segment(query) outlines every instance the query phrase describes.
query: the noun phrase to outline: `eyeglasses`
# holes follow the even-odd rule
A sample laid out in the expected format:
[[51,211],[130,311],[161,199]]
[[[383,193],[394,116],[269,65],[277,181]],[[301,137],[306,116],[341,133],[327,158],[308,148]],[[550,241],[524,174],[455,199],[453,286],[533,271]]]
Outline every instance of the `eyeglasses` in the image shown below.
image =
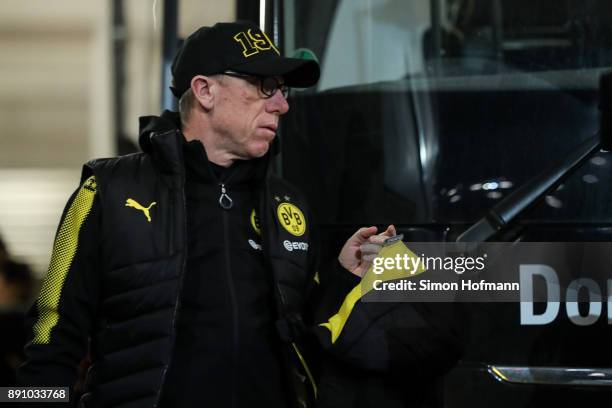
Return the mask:
[[255,80],[259,81],[261,91],[265,98],[270,98],[274,96],[277,90],[280,90],[284,97],[287,98],[289,93],[289,87],[282,82],[276,77],[265,77],[241,73],[233,71],[225,71],[221,73],[224,75],[250,80]]

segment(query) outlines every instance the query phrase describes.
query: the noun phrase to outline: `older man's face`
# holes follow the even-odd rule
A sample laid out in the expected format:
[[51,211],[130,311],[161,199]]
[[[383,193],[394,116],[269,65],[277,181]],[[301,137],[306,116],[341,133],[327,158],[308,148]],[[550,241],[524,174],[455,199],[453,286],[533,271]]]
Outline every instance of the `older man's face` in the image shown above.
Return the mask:
[[220,86],[215,97],[215,102],[211,118],[214,131],[221,136],[220,142],[225,150],[229,151],[239,159],[251,159],[261,157],[266,154],[272,141],[275,138],[280,116],[288,112],[289,106],[280,89],[271,97],[267,98],[260,92],[258,80],[250,80],[228,76],[223,76],[219,82]]

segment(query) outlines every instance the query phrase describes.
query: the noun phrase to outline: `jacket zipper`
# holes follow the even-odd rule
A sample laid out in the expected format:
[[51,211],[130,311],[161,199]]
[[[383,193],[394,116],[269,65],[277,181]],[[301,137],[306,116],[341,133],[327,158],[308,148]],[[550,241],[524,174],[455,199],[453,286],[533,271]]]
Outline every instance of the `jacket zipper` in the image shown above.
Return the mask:
[[231,209],[233,205],[233,200],[228,196],[227,191],[224,183],[221,183],[220,186],[221,190],[221,194],[218,201],[220,206],[225,210],[227,210]]
[[[221,190],[221,195],[219,199],[219,203],[222,208],[225,260],[226,258],[226,273],[228,286],[232,308],[233,334],[233,345],[232,362],[233,366],[232,375],[232,381],[231,406],[236,408],[236,375],[238,359],[239,341],[239,314],[237,302],[236,292],[234,284],[231,266],[229,231],[229,215],[227,211],[232,207],[232,203],[231,198],[227,195],[227,191],[224,184],[220,184]],[[229,207],[223,206],[223,200],[226,196],[225,204],[229,203]]]
[[307,376],[313,391],[314,397],[316,400],[318,396],[318,391],[316,383],[312,374],[304,358],[300,352],[295,342],[291,342],[292,346],[299,360],[302,365]]
[[[295,342],[291,342],[291,346],[305,372],[313,392],[314,399],[318,399],[318,388],[313,375],[306,361]],[[267,211],[266,213],[267,206],[265,197],[270,196],[267,183],[263,189],[264,193],[260,197],[259,207],[260,219],[262,226],[267,224]],[[282,293],[279,289],[278,290],[274,284],[275,295],[277,302],[278,313],[280,314],[284,304],[286,303]],[[272,264],[269,256],[269,252],[264,252],[266,261],[270,269],[273,270]],[[262,230],[262,244],[268,247],[267,240],[267,236]],[[285,353],[286,359],[286,364],[292,364],[288,361],[289,353]]]
[[[158,391],[156,400],[154,404],[154,408],[158,407],[162,397],[167,374],[172,363],[176,341],[176,325],[180,308],[182,287],[185,273],[187,254],[187,245],[184,241],[183,251],[180,262],[180,270],[177,299],[172,319],[172,326],[174,334],[172,341],[172,345],[168,363],[162,374],[161,385]],[[179,176],[179,187],[181,191],[181,195],[183,218],[181,227],[182,229],[182,237],[183,241],[187,240],[187,214],[185,188],[185,176],[181,173]],[[170,208],[174,208],[176,204],[175,197],[175,191],[176,187],[172,187],[170,195]],[[171,251],[175,251],[175,237],[176,231],[172,231],[169,238]],[[171,215],[174,216],[174,211]]]

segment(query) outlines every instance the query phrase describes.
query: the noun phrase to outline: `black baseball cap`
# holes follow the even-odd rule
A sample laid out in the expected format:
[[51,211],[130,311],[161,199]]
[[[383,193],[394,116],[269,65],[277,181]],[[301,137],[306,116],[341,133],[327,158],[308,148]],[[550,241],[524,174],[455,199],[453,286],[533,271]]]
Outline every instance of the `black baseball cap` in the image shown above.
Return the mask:
[[254,24],[247,22],[233,22],[231,23],[218,23],[211,27],[201,27],[193,33],[186,39],[174,58],[171,68],[173,79],[172,93],[178,98],[190,88],[192,78],[197,75],[210,75],[219,74],[229,70],[257,76],[282,76],[286,85],[292,87],[304,88],[314,85],[319,80],[320,70],[317,61],[282,57],[278,49],[271,39]]

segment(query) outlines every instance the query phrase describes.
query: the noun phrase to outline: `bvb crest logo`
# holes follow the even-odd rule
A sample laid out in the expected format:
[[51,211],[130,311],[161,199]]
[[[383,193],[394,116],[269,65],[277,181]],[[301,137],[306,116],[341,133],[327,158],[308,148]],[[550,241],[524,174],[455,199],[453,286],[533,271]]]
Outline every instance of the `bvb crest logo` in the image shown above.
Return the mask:
[[301,236],[305,233],[306,229],[306,221],[304,216],[300,209],[296,206],[292,204],[284,202],[279,205],[277,209],[277,215],[281,225],[290,233],[295,236]]

